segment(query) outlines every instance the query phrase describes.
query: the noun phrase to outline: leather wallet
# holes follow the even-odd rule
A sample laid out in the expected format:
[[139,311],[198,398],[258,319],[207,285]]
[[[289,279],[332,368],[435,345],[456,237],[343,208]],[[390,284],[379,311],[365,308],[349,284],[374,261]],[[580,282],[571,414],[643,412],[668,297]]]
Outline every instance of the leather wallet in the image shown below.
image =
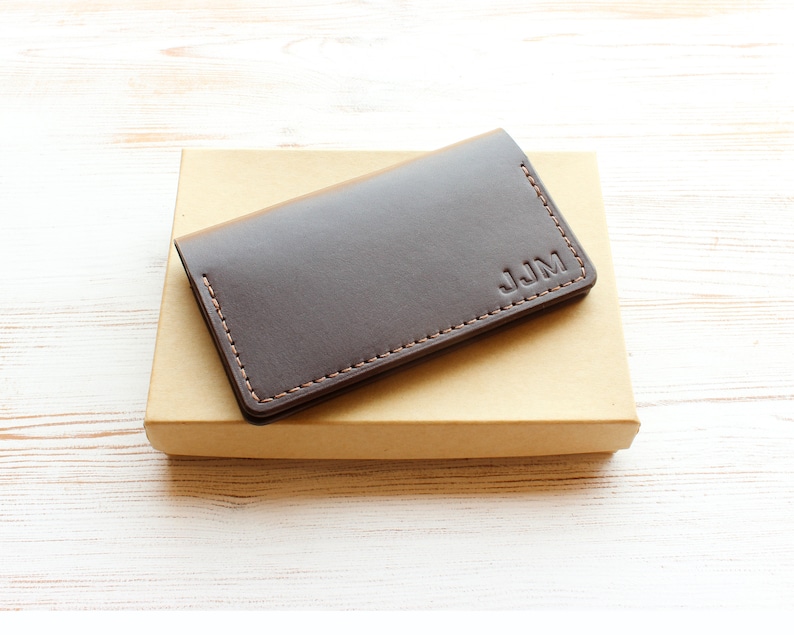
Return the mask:
[[204,319],[208,325],[243,414],[251,423],[268,424],[376,375],[556,303],[587,293],[596,280],[596,271],[523,152],[503,130],[496,130],[389,168],[174,240]]

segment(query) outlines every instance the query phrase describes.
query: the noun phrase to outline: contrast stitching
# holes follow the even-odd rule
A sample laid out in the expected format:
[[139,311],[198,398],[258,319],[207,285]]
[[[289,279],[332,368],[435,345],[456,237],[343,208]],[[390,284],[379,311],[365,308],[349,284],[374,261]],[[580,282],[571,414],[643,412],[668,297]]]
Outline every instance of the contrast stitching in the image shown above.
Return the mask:
[[213,289],[206,275],[202,275],[203,283],[208,290],[210,295],[211,301],[220,319],[232,352],[233,352],[238,367],[241,374],[250,393],[254,399],[260,402],[272,401],[271,397],[264,400],[259,398],[251,385],[244,367],[241,361],[239,354],[227,323]]
[[561,284],[553,288],[496,309],[457,325],[439,331],[347,367],[284,391],[270,397],[260,398],[253,389],[216,295],[206,275],[202,276],[204,285],[210,294],[210,298],[220,320],[237,366],[247,388],[253,399],[260,403],[268,403],[362,367],[369,364],[409,349],[415,346],[486,319],[571,285],[585,278],[586,272],[584,264],[549,205],[547,199],[525,165],[521,164],[521,168],[539,198],[552,219],[572,254],[580,265],[581,275],[575,279]]
[[542,192],[535,180],[530,174],[527,167],[522,163],[521,168],[539,198],[552,219],[571,252],[580,266],[582,276],[573,281],[574,282],[583,279],[586,275],[585,267],[583,261],[576,251],[573,245],[549,205],[547,199]]

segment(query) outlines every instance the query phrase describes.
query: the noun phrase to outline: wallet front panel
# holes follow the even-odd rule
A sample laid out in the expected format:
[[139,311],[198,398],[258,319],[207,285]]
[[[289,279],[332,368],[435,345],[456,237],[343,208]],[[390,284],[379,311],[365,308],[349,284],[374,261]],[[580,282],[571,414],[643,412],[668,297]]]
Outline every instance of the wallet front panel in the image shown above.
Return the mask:
[[523,153],[504,131],[495,131],[405,163],[176,240],[177,248],[242,410],[250,421],[265,424],[376,374],[546,306],[586,292],[596,282],[594,269]]

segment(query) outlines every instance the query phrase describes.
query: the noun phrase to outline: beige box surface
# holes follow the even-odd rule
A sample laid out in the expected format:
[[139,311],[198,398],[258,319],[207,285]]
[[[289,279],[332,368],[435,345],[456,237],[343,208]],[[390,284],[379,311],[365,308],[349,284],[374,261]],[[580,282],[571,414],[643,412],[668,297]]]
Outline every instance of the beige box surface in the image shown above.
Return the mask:
[[[173,245],[169,254],[145,422],[148,438],[155,448],[174,455],[268,458],[340,458],[389,459],[521,456],[613,451],[629,447],[639,427],[630,382],[595,155],[586,153],[542,153],[529,155],[555,201],[594,262],[599,276],[594,289],[583,299],[517,323],[379,379],[268,426],[254,426],[244,421]],[[417,156],[417,152],[360,152],[277,150],[187,150],[183,151],[173,231],[173,238]]]

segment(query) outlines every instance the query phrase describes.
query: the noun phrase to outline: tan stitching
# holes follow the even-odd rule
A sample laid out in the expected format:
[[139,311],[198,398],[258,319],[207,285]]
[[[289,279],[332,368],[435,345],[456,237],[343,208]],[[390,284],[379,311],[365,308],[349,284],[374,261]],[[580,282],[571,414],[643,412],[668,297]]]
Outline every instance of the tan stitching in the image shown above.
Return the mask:
[[536,181],[530,174],[526,166],[522,163],[520,167],[565,241],[568,247],[580,266],[581,275],[575,279],[561,284],[551,289],[545,290],[530,297],[524,298],[459,324],[439,331],[347,367],[266,398],[259,398],[250,383],[249,379],[214,291],[206,275],[202,276],[203,282],[209,293],[211,301],[219,317],[244,382],[252,397],[259,403],[268,403],[294,393],[300,390],[333,378],[389,356],[410,348],[417,344],[423,343],[488,318],[499,314],[512,308],[567,287],[585,278],[586,272],[583,260],[579,255],[554,214]]
[[550,207],[546,198],[542,193],[534,178],[530,174],[527,167],[521,163],[521,168],[539,198],[555,224],[566,243],[568,247],[580,266],[581,272],[581,278],[578,278],[576,281],[583,279],[586,275],[585,267],[583,261],[578,254]]
[[220,319],[231,348],[235,356],[235,359],[245,383],[253,398],[260,402],[264,402],[265,400],[260,399],[256,394],[248,379],[247,374],[242,363],[233,340],[225,318],[222,312],[214,291],[207,277],[203,275],[203,283],[209,292],[211,301]]

